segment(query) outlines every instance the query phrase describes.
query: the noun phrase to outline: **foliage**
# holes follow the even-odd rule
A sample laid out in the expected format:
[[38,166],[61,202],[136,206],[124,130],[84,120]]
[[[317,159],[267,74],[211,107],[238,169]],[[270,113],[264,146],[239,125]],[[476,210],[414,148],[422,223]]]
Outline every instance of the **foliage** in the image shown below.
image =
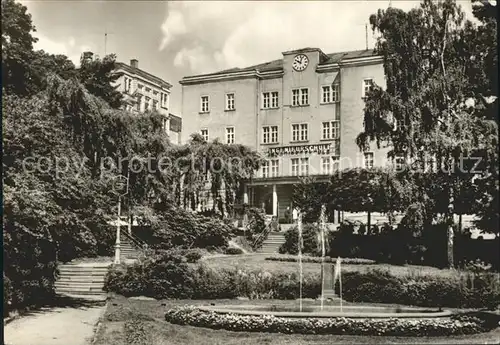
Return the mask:
[[[343,264],[354,265],[368,265],[375,264],[375,261],[373,260],[361,258],[342,258],[341,260]],[[298,262],[298,256],[285,256],[281,255],[277,256],[266,257],[265,260],[271,261],[288,262]],[[323,259],[320,257],[307,256],[303,256],[301,259],[303,263],[319,263],[323,262]],[[332,257],[324,257],[324,263],[336,263],[338,258]]]
[[302,318],[295,318],[278,317],[271,315],[244,315],[221,313],[205,310],[192,306],[183,306],[168,310],[165,316],[165,320],[171,323],[177,324],[228,330],[233,331],[256,332],[266,332],[292,334],[341,334],[370,335],[413,336],[448,336],[462,334],[472,334],[490,330],[495,327],[485,327],[486,323],[479,319],[450,319],[430,318],[418,320],[410,320],[401,318],[381,319],[319,318],[310,317]]
[[[376,85],[367,95],[364,120],[364,130],[356,140],[362,150],[367,150],[370,142],[375,141],[377,146],[386,145],[390,146],[389,158],[402,157],[413,172],[417,168],[431,169],[430,160],[436,161],[437,168],[446,172],[449,177],[445,186],[444,198],[435,201],[437,205],[445,205],[445,214],[448,224],[448,237],[452,237],[452,219],[455,212],[454,192],[463,157],[482,157],[486,163],[480,172],[484,176],[498,175],[498,167],[495,163],[498,158],[498,122],[491,115],[498,102],[495,92],[492,102],[491,84],[487,80],[493,78],[480,71],[497,58],[494,40],[477,39],[496,35],[496,25],[484,25],[479,29],[465,19],[462,9],[452,0],[437,2],[425,0],[420,6],[407,12],[394,8],[379,11],[369,18],[373,30],[380,34],[375,51],[383,56],[386,89]],[[410,204],[419,203],[426,219],[434,219],[435,213],[426,204],[430,197],[418,177],[411,172],[405,172],[409,185],[413,185]],[[448,263],[453,266],[452,245],[451,239],[448,244]],[[466,177],[471,180],[476,173],[469,170]]]
[[31,15],[27,13],[27,7],[13,0],[2,0],[1,8],[2,12],[2,87],[5,93],[11,93],[21,95],[27,95],[30,91],[30,67],[31,53],[33,49],[33,44],[38,40],[30,34],[36,30],[32,22]]
[[247,218],[248,219],[245,232],[246,237],[251,243],[252,245],[256,238],[256,237],[263,233],[266,229],[265,213],[259,208],[251,207],[246,210]]
[[241,248],[230,247],[225,250],[225,254],[232,255],[239,255],[243,254],[243,252]]
[[147,331],[143,320],[134,319],[132,320],[127,320],[124,325],[125,332],[126,336],[126,340],[128,345],[146,345],[151,343],[149,339],[150,335]]
[[297,183],[293,187],[292,201],[293,207],[297,207],[301,210],[303,217],[303,222],[309,223],[317,221],[320,215],[321,205],[326,204],[327,202],[327,194],[323,192],[327,189],[327,184],[317,182],[311,177],[300,178],[298,185]]
[[[303,246],[302,253],[307,254],[317,255],[321,255],[321,251],[319,249],[318,233],[319,229],[317,224],[303,224],[302,228],[303,234]],[[298,227],[294,226],[286,231],[284,235],[285,241],[279,249],[279,254],[298,254]]]
[[10,280],[5,274],[5,272],[3,272],[3,307],[4,317],[8,316],[11,302],[12,304],[12,293],[13,295],[12,285]]

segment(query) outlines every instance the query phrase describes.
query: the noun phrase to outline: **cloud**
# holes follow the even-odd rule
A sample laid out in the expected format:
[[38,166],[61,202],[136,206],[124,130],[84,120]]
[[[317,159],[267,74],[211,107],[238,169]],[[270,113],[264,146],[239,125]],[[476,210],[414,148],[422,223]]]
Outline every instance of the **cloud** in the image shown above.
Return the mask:
[[[368,18],[380,8],[387,8],[389,0],[382,1],[277,1],[273,2],[261,1],[191,1],[185,2],[171,1],[167,2],[167,13],[161,28],[163,35],[159,50],[172,49],[175,53],[174,65],[190,68],[193,73],[207,73],[226,68],[243,67],[280,58],[281,52],[306,47],[318,47],[326,53],[350,50],[364,49],[366,44],[365,26],[368,22]],[[393,1],[392,6],[406,10],[418,6],[419,2],[412,0],[407,1]],[[374,39],[368,26],[368,47],[374,47]]]
[[56,41],[49,38],[37,32],[33,35],[39,40],[34,44],[34,49],[39,50],[43,50],[48,53],[53,54],[60,54],[65,55],[77,66],[79,65],[80,57],[83,52],[92,50],[89,45],[81,45],[77,46],[75,40],[72,36],[66,41]]

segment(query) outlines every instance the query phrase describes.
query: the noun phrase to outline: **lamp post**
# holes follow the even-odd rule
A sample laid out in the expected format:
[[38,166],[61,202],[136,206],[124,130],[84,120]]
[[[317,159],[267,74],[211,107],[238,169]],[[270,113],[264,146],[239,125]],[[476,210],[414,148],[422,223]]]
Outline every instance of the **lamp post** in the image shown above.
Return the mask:
[[116,234],[115,251],[115,255],[114,264],[120,264],[121,247],[120,243],[121,209],[121,198],[128,193],[128,178],[122,175],[115,177],[113,185],[113,193],[118,196],[117,225]]

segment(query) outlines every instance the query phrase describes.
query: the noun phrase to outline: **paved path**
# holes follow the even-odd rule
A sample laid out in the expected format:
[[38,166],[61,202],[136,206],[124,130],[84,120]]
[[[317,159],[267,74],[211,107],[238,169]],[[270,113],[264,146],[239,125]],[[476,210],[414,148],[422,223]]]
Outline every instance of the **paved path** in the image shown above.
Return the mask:
[[48,310],[37,311],[30,315],[24,316],[7,324],[4,328],[4,345],[85,345],[90,344],[94,332],[94,328],[105,309],[104,305],[100,306],[55,308]]

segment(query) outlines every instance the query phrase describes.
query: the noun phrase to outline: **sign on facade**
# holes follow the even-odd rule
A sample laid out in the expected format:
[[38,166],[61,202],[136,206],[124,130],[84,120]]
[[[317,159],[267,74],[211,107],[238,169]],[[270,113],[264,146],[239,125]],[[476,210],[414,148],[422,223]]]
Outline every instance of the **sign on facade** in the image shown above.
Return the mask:
[[333,144],[328,143],[328,144],[301,145],[293,146],[287,146],[275,147],[269,148],[268,152],[269,156],[295,155],[298,154],[314,154],[312,153],[321,154],[333,154],[335,150]]

